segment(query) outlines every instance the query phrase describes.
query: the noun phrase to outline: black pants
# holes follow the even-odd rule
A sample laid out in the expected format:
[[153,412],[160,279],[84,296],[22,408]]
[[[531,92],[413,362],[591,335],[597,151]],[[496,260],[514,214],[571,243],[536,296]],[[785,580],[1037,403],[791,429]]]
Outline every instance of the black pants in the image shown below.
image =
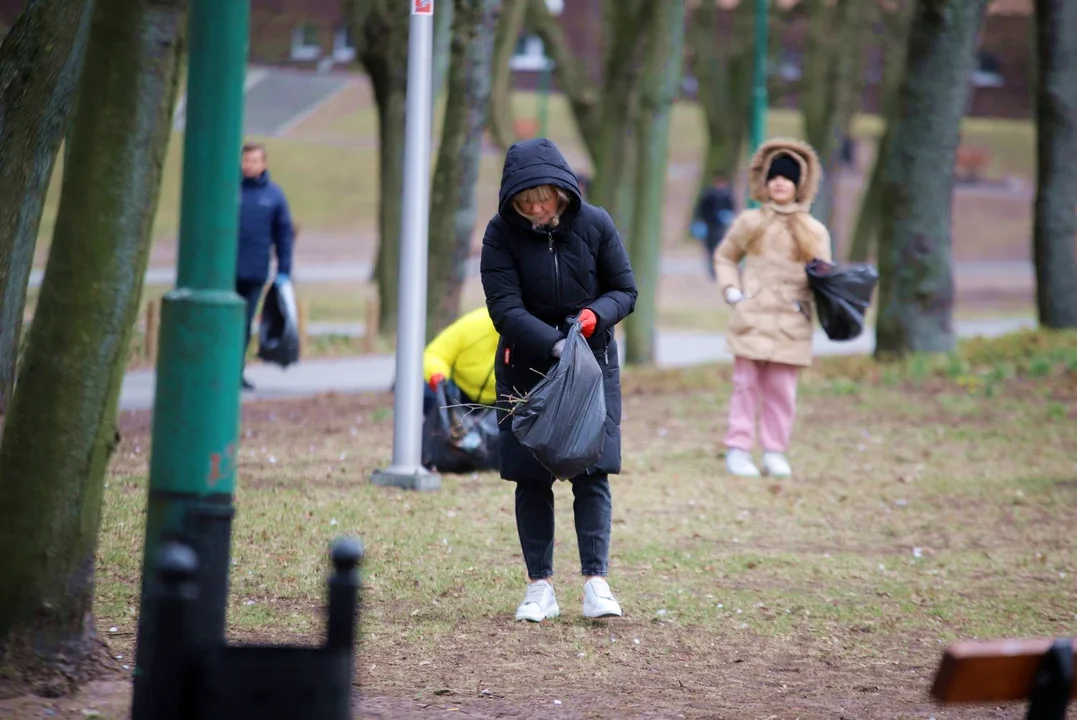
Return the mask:
[[[583,475],[571,481],[574,498],[573,509],[582,572],[583,576],[607,576],[608,570],[612,515],[611,489],[607,475]],[[552,577],[555,522],[553,485],[552,481],[547,483],[520,482],[516,483],[515,504],[517,524],[522,549],[529,576],[533,581]]]
[[244,327],[243,359],[245,365],[245,360],[250,340],[251,331],[250,329],[265,285],[264,281],[256,281],[237,279],[236,284],[236,291],[247,303],[246,321]]

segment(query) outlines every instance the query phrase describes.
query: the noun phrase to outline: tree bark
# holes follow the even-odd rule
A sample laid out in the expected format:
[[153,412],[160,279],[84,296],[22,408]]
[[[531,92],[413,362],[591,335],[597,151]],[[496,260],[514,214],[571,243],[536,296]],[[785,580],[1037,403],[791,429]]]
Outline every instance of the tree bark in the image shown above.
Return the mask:
[[899,0],[896,9],[883,15],[884,34],[882,44],[884,63],[881,91],[881,112],[885,125],[884,131],[878,142],[872,168],[866,188],[862,191],[860,205],[849,251],[849,260],[856,262],[865,262],[871,254],[880,219],[881,206],[883,158],[887,155],[891,132],[891,127],[895,120],[897,108],[897,98],[904,72],[912,14],[915,8],[915,0]]
[[631,229],[629,235],[630,255],[640,291],[635,311],[625,322],[626,361],[632,365],[655,361],[656,298],[660,271],[660,255],[670,121],[673,104],[677,95],[681,78],[684,47],[684,26],[685,0],[652,0],[652,16],[648,27],[647,48],[640,106],[637,121],[636,192]]
[[1034,252],[1037,283],[1037,306],[1040,325],[1052,328],[1077,328],[1077,5],[1071,0],[1036,0],[1037,43],[1039,79],[1036,84],[1037,154],[1037,194],[1035,203]]
[[639,66],[642,55],[644,31],[652,17],[649,0],[604,0],[605,26],[610,31],[603,66],[603,87],[601,105],[601,131],[598,136],[597,153],[593,156],[594,170],[590,193],[591,202],[607,209],[616,222],[623,226],[627,224],[627,214],[631,210],[625,208],[618,191],[625,177],[630,176],[630,167],[626,167],[626,143],[633,142],[628,136],[634,126],[638,97]]
[[90,0],[37,0],[30,3],[0,45],[0,219],[0,417],[6,413],[14,387],[26,293],[44,203],[56,156],[68,124],[84,55],[92,4]]
[[955,349],[952,316],[954,296],[951,249],[953,170],[960,129],[970,89],[968,78],[973,66],[976,43],[988,0],[918,0],[910,35],[905,76],[901,88],[898,114],[885,160],[879,259],[880,281],[876,357],[900,356],[908,352],[944,353]]
[[512,105],[512,74],[510,63],[527,14],[529,0],[503,0],[494,35],[494,45],[491,72],[491,89],[488,126],[494,143],[501,151],[506,151],[517,138],[514,125],[514,113]]
[[599,148],[602,131],[602,95],[600,90],[590,78],[581,60],[574,55],[558,20],[550,12],[544,0],[527,0],[527,16],[526,23],[542,40],[547,53],[554,62],[554,78],[569,102],[581,138],[593,162],[597,165],[596,159],[600,153]]
[[490,95],[490,72],[494,29],[501,0],[453,0],[455,6],[446,110],[431,193],[429,268],[427,301],[428,339],[451,323],[459,313],[461,292],[465,280],[476,218],[476,192],[482,149],[482,137]]
[[716,42],[717,3],[704,1],[693,13],[685,39],[693,59],[693,70],[698,82],[697,97],[703,113],[704,126],[707,136],[707,147],[696,196],[712,184],[714,176],[719,172],[733,179],[740,161],[750,118],[753,65],[751,37],[754,23],[754,4],[742,1],[733,12],[731,33],[720,42]]
[[53,241],[23,366],[0,444],[0,546],[7,548],[0,563],[0,650],[7,652],[6,664],[26,673],[54,670],[77,682],[77,667],[95,647],[92,611],[95,558],[105,472],[118,436],[116,425],[117,404],[151,242],[153,224],[177,91],[186,12],[186,0],[96,0],[86,57]]
[[344,9],[357,44],[357,56],[370,78],[377,107],[379,124],[379,242],[374,271],[379,303],[379,327],[383,333],[395,332],[398,312],[398,280],[403,182],[408,33],[409,15],[403,11],[401,4],[392,0],[344,0]]
[[850,131],[853,117],[859,106],[864,83],[863,62],[871,23],[877,12],[876,3],[839,0],[831,4],[824,0],[813,0],[808,9],[810,17],[804,76],[800,98],[806,138],[818,153],[824,169],[823,181],[812,208],[813,215],[831,228],[832,243],[836,243],[838,238],[831,222],[839,177],[842,142]]
[[440,98],[444,87],[449,67],[452,38],[453,16],[454,5],[451,0],[435,3],[432,81],[432,102],[435,106]]

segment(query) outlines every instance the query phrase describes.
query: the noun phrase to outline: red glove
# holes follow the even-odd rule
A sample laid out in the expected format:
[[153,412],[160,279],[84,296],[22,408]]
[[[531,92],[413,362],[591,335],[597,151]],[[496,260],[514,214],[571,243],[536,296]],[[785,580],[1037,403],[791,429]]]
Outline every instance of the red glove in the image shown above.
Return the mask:
[[436,390],[439,385],[445,380],[445,376],[439,373],[435,373],[437,374],[432,375],[429,381],[429,386],[432,390]]
[[597,325],[597,317],[591,309],[588,308],[581,311],[578,317],[578,321],[580,325],[582,335],[586,338],[590,338],[593,334]]

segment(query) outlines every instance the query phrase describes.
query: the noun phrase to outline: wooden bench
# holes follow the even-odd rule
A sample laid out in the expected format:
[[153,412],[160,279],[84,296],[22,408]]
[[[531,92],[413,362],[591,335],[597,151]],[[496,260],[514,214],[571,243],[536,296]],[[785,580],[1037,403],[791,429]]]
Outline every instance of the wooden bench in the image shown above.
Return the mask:
[[962,641],[951,644],[944,652],[931,691],[932,697],[941,704],[1003,703],[1029,700],[1028,720],[1064,720],[1069,701],[1077,698],[1077,685],[1074,681],[1075,650],[1073,639],[1009,639],[989,641]]

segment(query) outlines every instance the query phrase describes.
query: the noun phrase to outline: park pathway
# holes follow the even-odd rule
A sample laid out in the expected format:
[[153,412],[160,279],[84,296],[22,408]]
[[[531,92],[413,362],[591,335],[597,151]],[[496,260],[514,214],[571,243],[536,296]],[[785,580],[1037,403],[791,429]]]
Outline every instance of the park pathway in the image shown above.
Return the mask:
[[[395,355],[388,354],[341,358],[305,360],[287,369],[264,364],[251,364],[246,373],[258,389],[254,393],[244,393],[244,401],[311,396],[326,393],[364,393],[389,391],[395,374]],[[667,330],[658,330],[656,344],[657,364],[663,368],[685,367],[718,362],[730,362],[732,358],[726,351],[724,334]],[[120,401],[121,410],[144,410],[153,407],[155,373],[151,370],[129,372],[124,378]],[[1036,326],[1033,318],[1010,318],[989,320],[958,322],[955,329],[960,337],[986,336],[993,337]],[[817,331],[815,342],[816,354],[823,356],[869,354],[874,350],[874,333],[866,333],[855,341],[839,343],[830,341],[821,331]]]

